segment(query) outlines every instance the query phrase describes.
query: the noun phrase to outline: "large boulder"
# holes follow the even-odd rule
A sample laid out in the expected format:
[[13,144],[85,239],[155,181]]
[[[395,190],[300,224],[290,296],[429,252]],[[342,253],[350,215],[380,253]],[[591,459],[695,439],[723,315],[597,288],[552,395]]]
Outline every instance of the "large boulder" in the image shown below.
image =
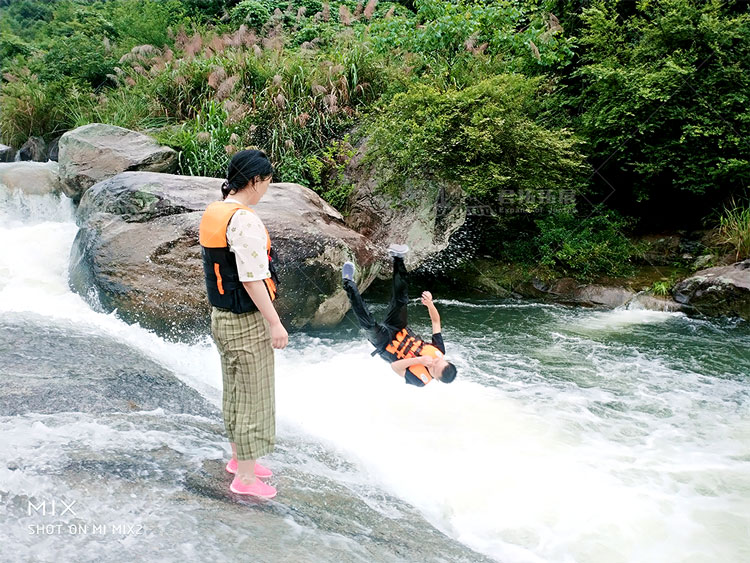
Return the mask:
[[53,161],[58,162],[59,158],[59,142],[61,137],[56,137],[51,141],[47,147],[48,148],[48,152],[47,159]]
[[48,159],[48,151],[46,143],[43,138],[35,136],[31,136],[19,150],[17,156],[19,161],[25,161],[46,162]]
[[13,162],[15,155],[15,150],[11,147],[0,143],[0,163]]
[[673,292],[674,299],[678,302],[692,306],[696,312],[709,316],[734,316],[750,320],[750,259],[727,266],[714,267],[702,270],[675,285]]
[[155,140],[147,135],[111,125],[92,123],[63,134],[59,141],[58,157],[63,189],[68,196],[78,202],[86,190],[96,183],[126,171],[172,172],[176,170],[177,162],[177,153],[171,148],[159,145]]
[[633,290],[623,287],[594,284],[583,284],[571,278],[562,278],[548,282],[535,278],[530,281],[519,284],[514,290],[525,297],[540,298],[556,302],[578,304],[586,306],[600,306],[612,308],[621,306],[629,302],[636,294]]
[[408,244],[411,250],[405,261],[410,268],[417,267],[446,248],[452,235],[464,224],[466,217],[465,196],[460,186],[428,178],[418,181],[405,179],[402,195],[397,199],[379,189],[379,179],[385,175],[381,169],[365,163],[368,139],[364,139],[345,168],[343,181],[355,185],[349,200],[349,212],[345,220],[348,226],[367,237],[381,248],[393,242]]
[[43,194],[54,193],[60,189],[58,166],[56,162],[23,162],[0,163],[0,184],[12,190],[20,190],[29,194]]
[[[109,311],[116,309],[122,317],[165,333],[173,332],[177,336],[196,331],[205,333],[210,312],[206,297],[198,234],[199,220],[206,206],[217,198],[223,180],[143,172],[126,172],[92,186],[84,195],[78,208],[79,232],[71,250],[70,282],[73,289]],[[364,237],[346,227],[340,214],[311,190],[296,184],[271,184],[263,200],[255,208],[267,227],[279,255],[277,265],[281,282],[277,308],[286,324],[292,327],[333,325],[341,320],[350,306],[341,285],[340,266],[350,258],[359,264],[358,281],[363,290],[377,275],[379,267],[372,244]]]

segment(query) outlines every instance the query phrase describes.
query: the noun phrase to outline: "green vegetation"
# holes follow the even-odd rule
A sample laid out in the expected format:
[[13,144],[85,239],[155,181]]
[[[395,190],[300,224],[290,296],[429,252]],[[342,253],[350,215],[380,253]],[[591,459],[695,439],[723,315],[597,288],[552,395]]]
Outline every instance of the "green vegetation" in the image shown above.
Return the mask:
[[738,260],[745,258],[750,257],[750,207],[746,205],[742,205],[732,200],[730,204],[725,209],[719,221],[718,235],[720,244],[730,244],[735,251],[735,259]]
[[[479,251],[499,258],[585,279],[627,274],[638,251],[624,237],[636,229],[690,228],[723,209],[723,203],[741,195],[750,179],[750,49],[750,4],[737,0],[643,0],[619,3],[609,0],[420,0],[403,2],[291,0],[0,0],[0,141],[18,147],[32,134],[51,140],[67,130],[89,122],[103,122],[149,132],[179,150],[181,173],[222,176],[232,152],[251,145],[268,151],[277,168],[277,181],[294,181],[310,186],[344,213],[353,187],[342,174],[359,140],[368,136],[366,160],[377,169],[381,188],[403,203],[405,189],[428,189],[445,182],[460,185],[474,203],[496,205],[507,193],[526,194],[516,215],[493,217],[479,223]],[[738,257],[750,254],[747,206],[727,209],[719,229]],[[532,194],[565,190],[576,193],[575,206],[561,206]]]
[[239,127],[233,125],[229,115],[223,106],[210,100],[194,118],[182,124],[179,129],[173,130],[168,129],[157,137],[160,142],[178,149],[178,161],[179,173],[187,175],[220,177],[225,174],[232,154],[238,150],[239,137],[237,133]]
[[417,84],[404,93],[397,94],[377,119],[371,129],[373,147],[367,156],[383,169],[382,186],[398,195],[407,177],[418,178],[428,174],[459,183],[471,197],[496,200],[502,190],[520,191],[554,187],[565,187],[579,191],[585,187],[585,172],[584,157],[578,148],[579,142],[567,130],[546,128],[535,122],[534,99],[542,81],[515,74],[501,74],[460,90],[452,89],[441,91],[432,86]]
[[550,215],[537,221],[539,231],[534,244],[540,251],[542,264],[553,270],[562,272],[585,281],[590,281],[603,274],[614,276],[626,276],[633,273],[632,257],[637,254],[637,250],[623,234],[629,225],[630,221],[618,215],[615,211],[596,209],[592,215],[581,218],[572,213],[564,212]]
[[653,294],[659,296],[664,297],[670,295],[673,284],[667,281],[661,280],[655,281],[652,285],[651,290]]
[[[606,181],[623,194],[628,205],[635,207],[637,202],[649,201],[654,204],[639,206],[649,214],[661,214],[661,202],[685,198],[694,204],[682,212],[705,214],[704,203],[715,202],[747,185],[750,175],[750,154],[747,143],[750,120],[750,50],[744,48],[750,36],[750,4],[720,0],[650,0],[630,3],[598,1],[582,12],[579,36],[580,60],[570,74],[571,94],[561,96],[574,110],[574,129],[587,139],[590,147],[589,159]],[[601,190],[607,194],[611,187],[604,185]]]

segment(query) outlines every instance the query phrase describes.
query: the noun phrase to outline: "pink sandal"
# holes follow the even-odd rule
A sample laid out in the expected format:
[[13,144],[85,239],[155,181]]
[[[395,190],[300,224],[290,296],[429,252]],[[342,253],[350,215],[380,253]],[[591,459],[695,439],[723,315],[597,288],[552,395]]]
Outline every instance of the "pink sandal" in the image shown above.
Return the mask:
[[265,499],[270,499],[276,496],[277,492],[275,488],[256,478],[252,484],[248,485],[244,483],[236,476],[230,485],[230,491],[238,494],[254,496]]
[[[256,461],[255,468],[255,473],[256,477],[265,478],[269,478],[273,475],[272,471],[264,466],[257,462]],[[238,466],[237,459],[233,458],[226,464],[226,471],[232,474],[236,474]]]

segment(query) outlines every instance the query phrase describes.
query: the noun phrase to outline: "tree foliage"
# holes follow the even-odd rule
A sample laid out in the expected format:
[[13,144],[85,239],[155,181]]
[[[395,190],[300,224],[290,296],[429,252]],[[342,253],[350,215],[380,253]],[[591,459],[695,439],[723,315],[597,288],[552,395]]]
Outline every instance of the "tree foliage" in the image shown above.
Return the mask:
[[629,258],[618,234],[634,225],[622,215],[638,215],[641,224],[660,229],[668,217],[676,229],[694,225],[743,194],[750,179],[750,3],[739,0],[413,0],[371,2],[349,0],[0,0],[0,141],[18,146],[31,134],[51,139],[70,128],[96,120],[136,129],[161,128],[164,139],[180,149],[183,172],[220,174],[232,149],[247,146],[261,146],[273,157],[280,179],[308,184],[342,209],[353,186],[340,182],[340,171],[353,149],[344,136],[355,126],[369,135],[368,159],[380,167],[382,185],[392,193],[439,178],[462,187],[469,196],[493,203],[506,190],[518,193],[559,189],[585,194],[585,208],[539,219],[540,205],[527,205],[523,216],[498,222],[481,231],[485,251],[537,257],[545,266],[582,277],[620,271]]
[[496,200],[502,190],[522,191],[546,189],[583,189],[586,168],[578,139],[568,130],[547,128],[534,121],[534,101],[542,82],[540,78],[529,78],[516,74],[502,74],[461,90],[441,91],[431,86],[420,84],[394,97],[392,101],[377,117],[371,127],[371,147],[368,158],[377,164],[381,172],[384,187],[397,194],[407,178],[436,177],[461,185],[469,196],[485,200]]
[[596,1],[582,13],[580,63],[570,78],[580,81],[579,91],[568,102],[577,110],[575,129],[590,140],[590,160],[602,169],[600,173],[619,189],[632,190],[634,200],[649,200],[657,190],[706,194],[718,199],[745,186],[750,178],[750,108],[750,50],[746,47],[750,34],[750,10],[734,10],[732,1],[663,0],[638,2],[632,17],[622,17],[615,2]]

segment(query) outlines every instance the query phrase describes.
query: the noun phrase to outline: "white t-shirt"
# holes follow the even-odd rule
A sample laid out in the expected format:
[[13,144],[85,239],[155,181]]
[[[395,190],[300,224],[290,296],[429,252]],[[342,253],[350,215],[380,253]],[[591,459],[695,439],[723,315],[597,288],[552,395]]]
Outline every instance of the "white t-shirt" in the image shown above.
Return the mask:
[[[261,220],[257,214],[240,208],[234,214],[228,225],[227,232],[227,240],[231,251],[235,254],[240,281],[254,281],[266,279],[271,277],[268,260],[266,230]],[[227,198],[225,202],[241,203],[235,199]]]

